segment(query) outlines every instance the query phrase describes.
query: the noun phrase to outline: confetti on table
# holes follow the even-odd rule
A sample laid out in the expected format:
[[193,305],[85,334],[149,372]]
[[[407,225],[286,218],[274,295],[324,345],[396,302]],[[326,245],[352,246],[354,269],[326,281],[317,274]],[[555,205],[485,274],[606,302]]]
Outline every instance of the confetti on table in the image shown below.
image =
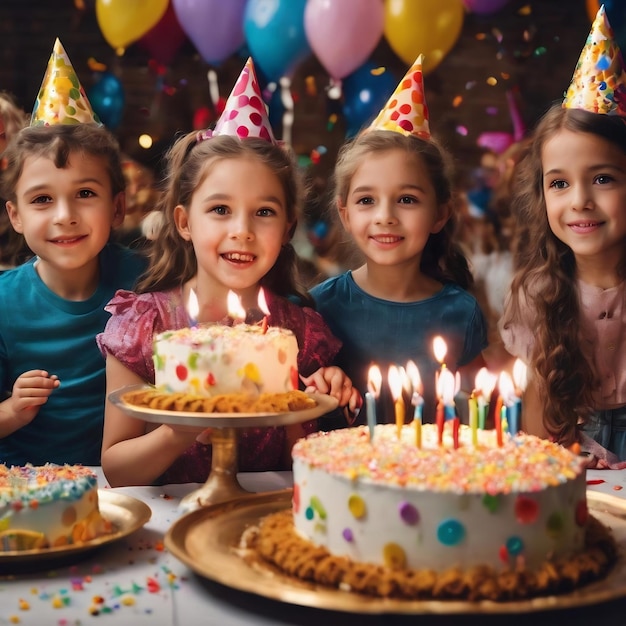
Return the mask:
[[587,485],[598,485],[603,483],[606,481],[603,479],[590,479],[588,480],[587,481]]

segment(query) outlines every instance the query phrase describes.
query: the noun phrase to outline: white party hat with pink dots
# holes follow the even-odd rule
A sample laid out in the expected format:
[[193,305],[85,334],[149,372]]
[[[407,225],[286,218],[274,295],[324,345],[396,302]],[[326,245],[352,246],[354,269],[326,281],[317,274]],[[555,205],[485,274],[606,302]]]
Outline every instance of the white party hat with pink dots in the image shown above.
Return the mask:
[[398,85],[384,107],[368,128],[367,130],[387,130],[397,132],[406,135],[413,135],[426,140],[430,138],[429,119],[429,114],[425,99],[422,67],[424,55],[420,54]]
[[276,145],[276,143],[261,93],[252,58],[249,58],[241,72],[236,83],[227,100],[224,109],[213,130],[208,130],[201,133],[203,139],[220,135],[230,135],[240,139],[251,138],[260,138]]

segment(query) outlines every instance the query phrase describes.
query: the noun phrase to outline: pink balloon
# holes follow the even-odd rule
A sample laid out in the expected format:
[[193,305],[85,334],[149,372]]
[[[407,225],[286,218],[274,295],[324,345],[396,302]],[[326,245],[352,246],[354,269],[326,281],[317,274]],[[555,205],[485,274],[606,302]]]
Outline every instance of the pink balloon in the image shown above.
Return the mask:
[[496,131],[494,132],[484,132],[477,138],[477,145],[490,150],[500,155],[514,143],[514,138],[512,134],[504,132]]
[[462,0],[467,10],[472,13],[487,15],[492,14],[502,9],[510,0]]
[[309,44],[318,59],[332,78],[340,79],[350,74],[366,61],[381,39],[384,27],[384,8],[382,0],[308,0],[305,8],[304,19],[305,32]]

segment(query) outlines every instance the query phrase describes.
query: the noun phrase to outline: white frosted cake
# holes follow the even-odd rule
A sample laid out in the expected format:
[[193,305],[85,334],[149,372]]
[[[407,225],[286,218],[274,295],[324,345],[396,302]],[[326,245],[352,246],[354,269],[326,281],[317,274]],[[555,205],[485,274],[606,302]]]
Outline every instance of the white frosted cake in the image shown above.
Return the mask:
[[232,327],[220,325],[203,326],[163,332],[155,337],[153,345],[153,357],[155,368],[155,386],[158,390],[172,393],[181,392],[197,396],[212,396],[220,394],[246,393],[253,395],[264,393],[285,393],[298,388],[298,370],[297,365],[298,345],[294,334],[288,330],[271,326],[266,329],[256,325],[238,324]]
[[264,517],[251,544],[261,557],[294,577],[347,590],[382,597],[503,600],[524,598],[568,590],[605,575],[615,561],[615,543],[608,530],[588,513],[584,462],[572,452],[546,440],[523,434],[504,437],[503,445],[498,447],[495,431],[479,430],[477,445],[472,444],[472,431],[466,426],[460,427],[458,448],[454,448],[452,435],[446,427],[442,447],[438,443],[437,427],[433,424],[422,425],[422,446],[418,449],[413,425],[403,425],[399,439],[395,424],[376,425],[373,442],[366,426],[313,434],[297,442],[292,450],[294,488],[291,508]]
[[29,549],[57,547],[81,543],[112,532],[112,524],[102,516],[99,510],[97,476],[88,467],[48,464],[43,466],[12,466],[0,465],[0,552]]
[[304,537],[338,555],[345,555],[355,560],[393,567],[425,568],[444,571],[452,567],[490,566],[496,568],[521,562],[529,569],[536,569],[549,558],[574,553],[582,548],[587,515],[585,474],[579,458],[567,450],[542,439],[523,435],[507,439],[501,448],[495,444],[495,431],[478,430],[479,447],[472,446],[470,428],[461,428],[459,449],[452,449],[451,439],[438,446],[436,425],[423,425],[423,448],[416,449],[414,429],[406,425],[399,441],[395,425],[377,425],[372,446],[367,427],[316,434],[297,442],[293,450],[294,491],[293,512],[296,530]]

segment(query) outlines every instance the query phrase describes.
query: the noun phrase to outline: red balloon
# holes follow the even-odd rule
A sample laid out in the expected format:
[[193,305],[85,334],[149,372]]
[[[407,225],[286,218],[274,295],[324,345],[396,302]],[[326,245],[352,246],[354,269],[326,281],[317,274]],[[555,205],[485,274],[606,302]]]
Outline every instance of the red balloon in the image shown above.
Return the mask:
[[172,61],[184,43],[187,37],[180,24],[177,17],[172,4],[170,2],[165,13],[159,22],[137,42],[143,48],[161,65],[169,65]]

